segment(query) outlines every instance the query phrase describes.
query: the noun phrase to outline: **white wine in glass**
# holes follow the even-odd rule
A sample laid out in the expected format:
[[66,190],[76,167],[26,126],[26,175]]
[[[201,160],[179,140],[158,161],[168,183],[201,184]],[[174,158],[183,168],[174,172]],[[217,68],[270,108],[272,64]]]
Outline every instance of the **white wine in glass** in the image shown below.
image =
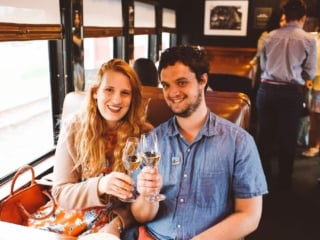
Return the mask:
[[[126,144],[123,150],[122,156],[122,160],[124,168],[128,171],[128,175],[132,177],[132,172],[138,168],[140,164],[139,152],[138,147],[139,149],[139,138],[135,137],[129,137],[126,142]],[[135,192],[133,192],[133,196],[131,198],[121,199],[119,200],[126,202],[133,202],[136,200],[136,196]]]
[[[141,137],[141,150],[140,148],[141,161],[147,166],[153,167],[157,165],[160,160],[160,153],[157,136],[154,132],[147,132],[149,133],[142,134]],[[161,201],[165,199],[165,195],[164,195],[157,192],[149,196],[148,199],[150,201]]]

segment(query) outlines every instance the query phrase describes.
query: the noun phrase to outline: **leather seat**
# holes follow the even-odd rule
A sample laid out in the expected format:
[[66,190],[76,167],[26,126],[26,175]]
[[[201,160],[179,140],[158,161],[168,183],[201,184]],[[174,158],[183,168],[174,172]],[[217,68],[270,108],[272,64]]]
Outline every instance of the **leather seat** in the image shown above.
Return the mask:
[[209,75],[208,84],[210,88],[216,91],[240,92],[244,93],[249,96],[249,97],[252,102],[253,90],[253,80],[248,77],[247,77],[231,74],[214,73],[210,73]]
[[[224,118],[242,127],[247,130],[249,130],[251,113],[251,103],[249,98],[246,94],[239,92],[206,91],[206,97],[205,95],[207,104],[211,111],[215,113],[219,116]],[[173,114],[170,109],[165,102],[161,88],[143,86],[142,91],[143,98],[146,105],[147,117],[148,121],[155,126],[157,126],[161,123],[169,119]]]
[[[205,96],[207,104],[211,111],[224,118],[242,127],[247,130],[249,130],[250,123],[251,103],[249,98],[246,94],[238,92],[209,91],[207,91]],[[172,117],[173,114],[167,105],[164,99],[162,89],[157,87],[143,86],[142,89],[142,94],[147,114],[147,120],[155,127]],[[84,92],[70,93],[65,97],[62,114],[62,119],[66,119],[67,116],[77,111],[83,103],[85,96]]]

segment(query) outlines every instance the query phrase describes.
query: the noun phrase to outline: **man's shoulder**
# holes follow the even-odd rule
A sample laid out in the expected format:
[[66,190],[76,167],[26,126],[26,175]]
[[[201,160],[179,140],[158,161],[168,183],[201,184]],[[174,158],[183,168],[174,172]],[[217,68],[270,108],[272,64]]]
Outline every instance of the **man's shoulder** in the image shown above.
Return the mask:
[[170,129],[174,129],[173,128],[174,117],[172,117],[170,118],[166,121],[160,124],[156,127],[155,126],[154,131],[156,131],[158,133],[164,132],[168,132]]
[[218,129],[227,129],[232,131],[236,131],[247,132],[242,127],[235,123],[216,114],[212,112],[211,113],[210,125],[213,126]]

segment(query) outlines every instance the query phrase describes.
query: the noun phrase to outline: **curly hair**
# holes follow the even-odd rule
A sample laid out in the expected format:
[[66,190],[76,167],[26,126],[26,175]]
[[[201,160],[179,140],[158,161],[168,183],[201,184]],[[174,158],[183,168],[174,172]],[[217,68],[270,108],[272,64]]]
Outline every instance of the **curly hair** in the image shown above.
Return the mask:
[[135,72],[124,60],[118,59],[113,59],[101,65],[97,77],[88,90],[86,96],[86,104],[84,109],[76,118],[71,127],[74,135],[74,142],[76,158],[75,168],[89,165],[93,169],[90,169],[92,176],[97,176],[105,166],[106,158],[106,139],[108,132],[106,122],[100,113],[94,96],[101,84],[103,75],[108,71],[113,71],[121,73],[128,77],[132,90],[132,97],[129,110],[120,122],[116,132],[116,136],[117,142],[113,151],[113,159],[109,159],[109,166],[112,170],[124,172],[125,170],[122,164],[121,156],[121,152],[125,144],[126,140],[129,136],[139,137],[141,133],[149,130],[153,127],[147,122],[141,93],[141,84]]
[[175,64],[176,62],[180,62],[189,67],[191,71],[195,73],[198,82],[202,82],[201,76],[205,73],[209,73],[209,64],[206,51],[200,47],[181,45],[182,46],[177,46],[169,48],[163,51],[159,63],[158,70],[159,76],[162,70],[162,69]]

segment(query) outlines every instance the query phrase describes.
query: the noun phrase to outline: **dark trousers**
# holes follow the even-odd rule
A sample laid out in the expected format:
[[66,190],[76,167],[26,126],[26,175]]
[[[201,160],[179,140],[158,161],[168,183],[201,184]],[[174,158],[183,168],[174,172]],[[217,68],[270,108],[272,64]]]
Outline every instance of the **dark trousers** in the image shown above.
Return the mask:
[[267,83],[261,83],[258,90],[257,95],[256,102],[258,122],[258,126],[257,143],[266,177],[269,183],[272,172],[271,158],[276,157],[278,161],[279,177],[279,184],[284,187],[290,187],[293,170],[295,155],[298,130],[299,120],[302,112],[303,102],[303,96],[302,87],[295,85],[278,85]]

